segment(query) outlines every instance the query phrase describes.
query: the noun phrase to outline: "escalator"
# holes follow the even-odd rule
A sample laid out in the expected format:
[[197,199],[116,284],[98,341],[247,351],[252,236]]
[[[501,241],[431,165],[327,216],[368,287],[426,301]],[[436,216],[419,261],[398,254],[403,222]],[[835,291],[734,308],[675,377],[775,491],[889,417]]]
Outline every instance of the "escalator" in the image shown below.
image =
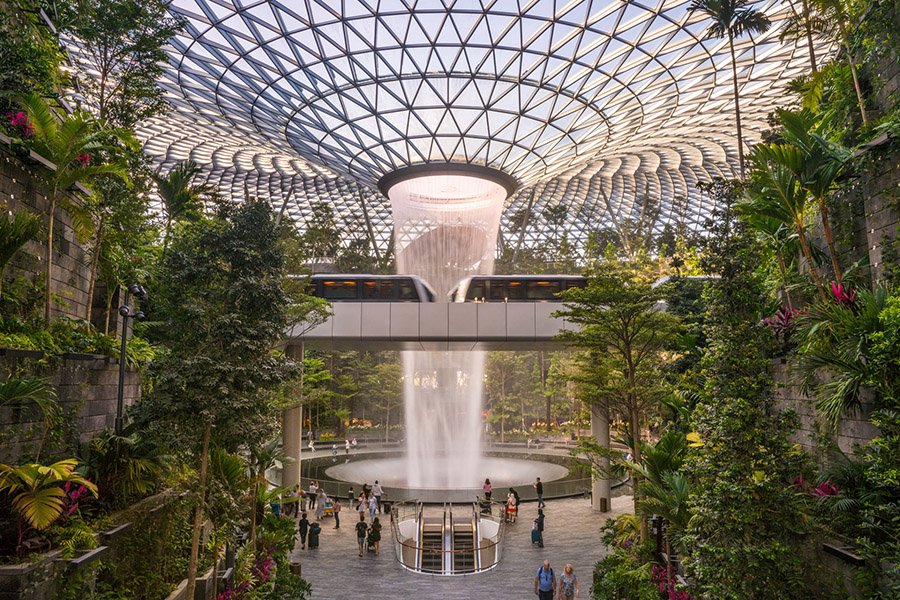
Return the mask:
[[473,522],[468,522],[454,523],[453,530],[453,573],[475,572],[475,539]]
[[421,571],[431,573],[441,573],[443,570],[443,551],[444,525],[443,520],[432,519],[424,519],[422,523],[421,538]]

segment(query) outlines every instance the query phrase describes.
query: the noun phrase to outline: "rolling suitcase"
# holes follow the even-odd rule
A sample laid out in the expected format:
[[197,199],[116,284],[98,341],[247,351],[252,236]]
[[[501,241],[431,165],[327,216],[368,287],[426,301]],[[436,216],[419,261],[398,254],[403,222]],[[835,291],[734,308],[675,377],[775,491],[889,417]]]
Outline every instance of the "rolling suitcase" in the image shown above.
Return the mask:
[[532,529],[531,534],[531,538],[532,544],[539,543],[540,543],[540,534],[539,530],[535,529]]
[[310,529],[308,535],[308,547],[311,549],[318,548],[319,544],[319,536],[321,532],[321,526],[316,522],[310,526]]

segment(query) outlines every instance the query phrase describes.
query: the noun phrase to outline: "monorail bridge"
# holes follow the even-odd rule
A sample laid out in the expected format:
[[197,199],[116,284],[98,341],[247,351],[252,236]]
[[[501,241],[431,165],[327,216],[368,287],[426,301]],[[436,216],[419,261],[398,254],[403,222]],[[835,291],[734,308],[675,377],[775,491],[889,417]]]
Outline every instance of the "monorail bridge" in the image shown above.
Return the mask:
[[287,347],[304,346],[311,349],[360,350],[470,351],[475,350],[541,350],[560,349],[564,344],[554,337],[561,332],[576,327],[562,318],[552,317],[552,313],[564,308],[561,302],[470,303],[362,302],[335,302],[332,306],[333,315],[325,322],[312,328],[300,323],[293,328],[287,340]]

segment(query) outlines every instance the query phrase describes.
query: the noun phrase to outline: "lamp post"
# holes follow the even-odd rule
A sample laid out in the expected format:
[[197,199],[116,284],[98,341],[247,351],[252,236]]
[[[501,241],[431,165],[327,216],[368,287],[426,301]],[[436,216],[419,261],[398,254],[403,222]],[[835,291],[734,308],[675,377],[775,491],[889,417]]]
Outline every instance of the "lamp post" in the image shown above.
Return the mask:
[[133,318],[143,322],[145,316],[142,311],[134,312],[132,307],[129,304],[130,296],[135,296],[144,301],[147,299],[147,294],[143,286],[133,284],[125,290],[124,304],[119,308],[119,313],[122,317],[121,349],[119,361],[119,374],[118,385],[117,406],[115,422],[115,431],[116,435],[122,435],[123,423],[124,385],[125,377],[127,334],[128,319]]

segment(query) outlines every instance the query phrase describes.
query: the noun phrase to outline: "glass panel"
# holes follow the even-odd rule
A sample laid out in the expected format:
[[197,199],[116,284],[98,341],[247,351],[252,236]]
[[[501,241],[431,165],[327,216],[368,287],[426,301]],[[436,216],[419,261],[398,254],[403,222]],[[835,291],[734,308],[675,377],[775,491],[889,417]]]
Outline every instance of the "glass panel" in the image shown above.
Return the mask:
[[505,290],[505,282],[501,281],[493,280],[490,284],[490,301],[504,301],[506,297]]
[[535,300],[557,300],[560,299],[554,295],[560,291],[561,291],[561,282],[542,281],[537,282],[528,282],[528,298]]
[[477,300],[484,301],[485,297],[485,280],[472,280],[470,283],[466,293],[466,301],[473,301]]
[[418,300],[418,295],[412,281],[408,279],[402,279],[397,282],[399,288],[398,299],[402,301],[413,301]]
[[360,282],[362,286],[362,295],[363,299],[378,300],[392,300],[394,296],[393,287],[393,282],[389,280],[369,280]]
[[357,299],[357,281],[322,281],[323,297],[329,300],[353,300]]
[[525,299],[526,287],[523,282],[509,281],[507,282],[507,297],[508,301],[520,301]]

